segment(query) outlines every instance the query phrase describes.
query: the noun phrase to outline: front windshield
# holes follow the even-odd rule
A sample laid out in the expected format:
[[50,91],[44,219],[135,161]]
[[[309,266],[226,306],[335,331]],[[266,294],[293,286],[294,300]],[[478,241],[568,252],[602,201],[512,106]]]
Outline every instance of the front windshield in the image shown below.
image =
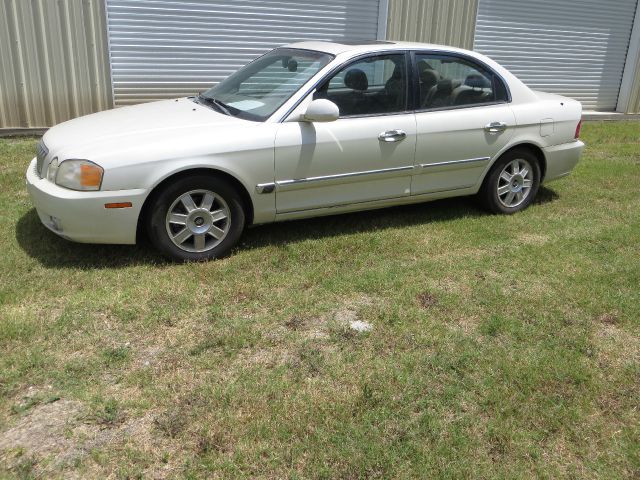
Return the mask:
[[240,69],[217,85],[203,93],[200,97],[205,101],[214,99],[225,110],[230,114],[249,120],[262,121],[266,120],[313,76],[329,63],[333,57],[328,54],[320,52],[285,48],[278,48],[262,56]]

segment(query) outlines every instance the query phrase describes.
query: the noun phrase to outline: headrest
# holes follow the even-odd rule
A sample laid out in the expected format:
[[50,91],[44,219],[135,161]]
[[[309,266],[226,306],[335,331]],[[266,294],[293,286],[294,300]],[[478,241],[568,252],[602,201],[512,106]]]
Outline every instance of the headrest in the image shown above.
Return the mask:
[[424,87],[429,88],[437,84],[440,78],[437,72],[433,70],[426,69],[421,71],[420,76],[420,80]]
[[390,79],[395,80],[401,79],[402,77],[402,73],[401,68],[396,65],[390,78]]
[[357,68],[353,68],[348,70],[345,76],[344,82],[347,87],[354,90],[361,91],[366,91],[368,88],[368,80],[366,75],[364,71]]
[[444,79],[437,82],[437,92],[439,93],[450,94],[453,90],[453,84],[451,79]]
[[482,75],[478,74],[469,74],[465,80],[464,85],[469,87],[482,89],[483,88],[490,88],[491,85],[488,79]]
[[421,60],[417,62],[417,67],[419,72],[421,73],[425,71],[426,70],[433,70],[433,68],[428,62],[424,60]]

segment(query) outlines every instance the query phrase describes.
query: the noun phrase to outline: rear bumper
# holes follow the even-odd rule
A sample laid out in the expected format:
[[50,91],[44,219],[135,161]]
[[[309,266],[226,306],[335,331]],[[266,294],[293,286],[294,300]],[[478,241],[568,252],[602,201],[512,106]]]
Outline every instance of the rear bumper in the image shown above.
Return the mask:
[[[138,218],[147,192],[142,189],[114,191],[81,192],[60,187],[45,179],[40,179],[36,172],[36,159],[30,163],[26,173],[26,183],[28,191],[42,223],[50,230],[60,236],[69,240],[86,243],[135,244]],[[132,202],[132,207],[128,208],[106,209],[105,203]]]
[[578,162],[585,145],[582,141],[577,140],[569,143],[547,147],[543,149],[546,161],[546,173],[544,182],[546,182],[563,177],[569,174]]

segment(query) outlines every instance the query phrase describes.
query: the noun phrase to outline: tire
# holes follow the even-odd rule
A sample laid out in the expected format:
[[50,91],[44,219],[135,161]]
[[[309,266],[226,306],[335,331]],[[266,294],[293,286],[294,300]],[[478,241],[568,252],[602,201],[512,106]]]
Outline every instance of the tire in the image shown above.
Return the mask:
[[245,223],[245,214],[240,194],[226,182],[220,178],[212,176],[193,175],[178,179],[164,188],[152,200],[147,218],[147,231],[151,242],[162,254],[176,261],[203,261],[226,256],[237,243],[244,229]]
[[479,198],[484,207],[490,212],[498,214],[512,214],[525,209],[532,203],[539,189],[541,177],[541,172],[538,158],[529,150],[516,148],[505,153],[497,160],[485,178],[479,194]]

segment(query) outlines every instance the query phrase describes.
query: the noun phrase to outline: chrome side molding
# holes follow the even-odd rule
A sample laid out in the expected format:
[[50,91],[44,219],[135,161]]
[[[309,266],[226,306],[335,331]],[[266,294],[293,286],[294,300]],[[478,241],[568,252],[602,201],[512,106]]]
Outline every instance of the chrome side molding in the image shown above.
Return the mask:
[[413,170],[417,168],[426,169],[436,168],[459,167],[463,165],[475,166],[475,164],[489,161],[491,157],[482,157],[477,158],[449,161],[424,164],[413,166],[405,166],[356,172],[352,172],[323,176],[310,177],[304,178],[283,180],[255,185],[257,194],[267,194],[272,193],[276,190],[286,190],[299,188],[300,186],[319,183],[341,183],[342,180],[350,178],[381,175]]
[[256,192],[259,194],[268,194],[274,192],[276,184],[272,182],[270,183],[265,183],[256,185]]
[[334,180],[338,180],[346,178],[358,177],[370,175],[376,175],[411,170],[413,170],[414,166],[404,166],[400,167],[395,167],[383,169],[372,170],[337,174],[324,176],[310,177],[299,179],[276,181],[276,185],[279,187],[284,186],[329,181]]
[[274,189],[283,190],[295,189],[305,185],[320,183],[341,183],[342,180],[351,178],[381,175],[413,170],[415,166],[402,166],[383,169],[344,173],[324,176],[309,177],[305,178],[284,180],[277,181],[273,183],[257,184],[256,189],[257,193],[272,193]]
[[465,164],[469,164],[487,162],[492,157],[481,157],[477,158],[440,162],[430,163],[425,163],[418,165],[422,168],[447,167],[450,166],[456,166]]

